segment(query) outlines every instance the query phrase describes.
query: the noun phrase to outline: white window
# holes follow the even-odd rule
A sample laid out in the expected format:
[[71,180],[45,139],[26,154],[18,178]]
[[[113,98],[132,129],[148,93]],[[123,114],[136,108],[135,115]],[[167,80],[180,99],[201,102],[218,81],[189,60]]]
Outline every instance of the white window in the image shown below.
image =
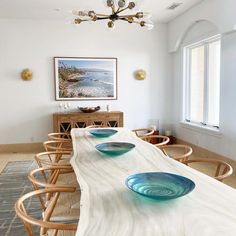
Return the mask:
[[185,121],[203,126],[219,128],[219,119],[220,97],[220,65],[221,45],[221,41],[219,36],[210,38],[184,48],[185,82],[184,117]]

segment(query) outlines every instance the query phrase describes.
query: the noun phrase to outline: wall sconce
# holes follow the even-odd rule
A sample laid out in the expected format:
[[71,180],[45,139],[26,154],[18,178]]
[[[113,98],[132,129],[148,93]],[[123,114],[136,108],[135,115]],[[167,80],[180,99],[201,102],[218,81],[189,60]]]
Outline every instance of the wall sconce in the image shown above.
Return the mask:
[[135,79],[139,80],[143,80],[146,79],[146,71],[139,69],[141,70],[137,70],[134,74]]
[[31,80],[33,77],[33,72],[29,69],[24,69],[23,71],[22,69],[21,76],[22,80],[27,81]]

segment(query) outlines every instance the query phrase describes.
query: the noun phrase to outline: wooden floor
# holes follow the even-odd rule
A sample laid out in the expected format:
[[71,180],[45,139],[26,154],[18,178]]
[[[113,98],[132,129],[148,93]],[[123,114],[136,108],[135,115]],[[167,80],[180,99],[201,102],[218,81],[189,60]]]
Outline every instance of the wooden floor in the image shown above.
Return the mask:
[[34,160],[34,155],[36,154],[32,153],[0,153],[0,172],[2,172],[2,171],[8,162],[13,161],[18,161],[23,160],[21,161],[28,160]]

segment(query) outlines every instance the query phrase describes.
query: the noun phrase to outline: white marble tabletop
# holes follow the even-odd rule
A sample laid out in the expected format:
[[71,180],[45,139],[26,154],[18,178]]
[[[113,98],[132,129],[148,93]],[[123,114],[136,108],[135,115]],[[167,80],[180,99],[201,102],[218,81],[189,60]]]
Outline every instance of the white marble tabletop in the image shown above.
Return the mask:
[[[97,138],[91,135],[87,129],[73,129],[71,133],[73,142],[74,153],[71,163],[74,169],[82,191],[81,202],[81,213],[77,232],[76,236],[200,236],[236,236],[236,190],[172,159],[164,156],[158,148],[138,138],[129,130],[122,128],[117,128],[119,132],[109,138]],[[152,172],[155,171],[160,171],[178,174],[189,178],[195,182],[196,186],[194,190],[189,194],[185,196],[174,200],[166,201],[155,201],[139,195],[128,189],[125,184],[125,180],[129,175],[142,172]],[[121,141],[133,143],[137,146],[131,151],[121,156],[115,157],[109,157],[99,152],[95,149],[95,145],[101,143],[110,141]]]

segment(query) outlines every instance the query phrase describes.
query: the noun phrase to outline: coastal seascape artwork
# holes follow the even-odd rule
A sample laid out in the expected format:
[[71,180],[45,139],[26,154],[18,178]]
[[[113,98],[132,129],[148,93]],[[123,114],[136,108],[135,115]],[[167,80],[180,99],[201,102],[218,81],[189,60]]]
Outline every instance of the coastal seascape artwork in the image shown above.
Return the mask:
[[105,100],[117,99],[117,58],[64,58],[54,57],[55,75],[55,80],[56,100],[100,100],[107,99]]

